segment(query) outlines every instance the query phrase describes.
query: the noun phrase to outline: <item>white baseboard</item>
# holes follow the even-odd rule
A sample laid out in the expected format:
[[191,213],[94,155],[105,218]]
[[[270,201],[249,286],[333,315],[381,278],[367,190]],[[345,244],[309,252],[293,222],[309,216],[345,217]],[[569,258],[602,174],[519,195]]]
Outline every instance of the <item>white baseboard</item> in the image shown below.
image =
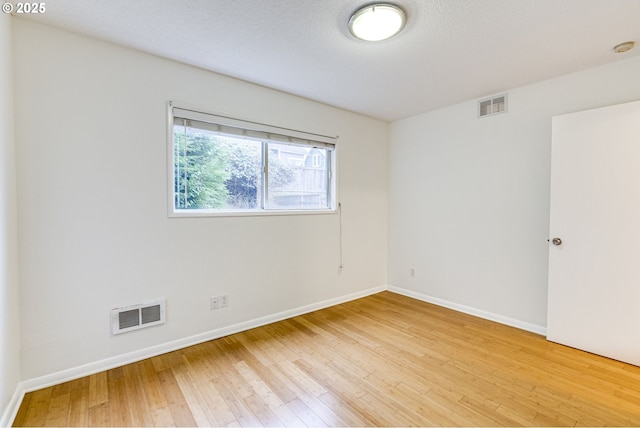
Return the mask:
[[25,392],[21,384],[18,384],[15,391],[3,413],[0,416],[0,427],[8,427],[12,426],[20,406],[25,394]]
[[420,293],[405,289],[389,285],[387,289],[392,292],[447,308],[503,324],[507,325],[527,331],[546,336],[546,327],[507,317],[486,311],[452,302]]
[[233,334],[321,309],[357,299],[386,290],[387,286],[379,286],[362,291],[289,310],[235,324],[188,337],[94,362],[21,382],[20,386],[23,392],[29,392],[44,388],[128,364],[204,342]]

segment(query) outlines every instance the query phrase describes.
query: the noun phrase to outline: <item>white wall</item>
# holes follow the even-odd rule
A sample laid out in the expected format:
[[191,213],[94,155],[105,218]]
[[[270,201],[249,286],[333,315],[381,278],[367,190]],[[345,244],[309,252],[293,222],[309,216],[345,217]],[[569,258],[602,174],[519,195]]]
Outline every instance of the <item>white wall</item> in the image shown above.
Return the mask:
[[17,248],[16,176],[15,161],[14,120],[12,85],[12,18],[6,14],[0,14],[0,426],[10,423],[9,404],[17,388],[20,377],[20,368],[19,351],[20,347]]
[[[388,124],[269,89],[24,20],[15,19],[15,89],[22,311],[22,378],[27,380],[276,313],[383,286],[387,280]],[[326,215],[171,219],[167,217],[166,160],[166,103],[169,99],[248,119],[296,129],[339,135],[339,195],[343,206],[344,270],[338,275],[338,215]],[[109,312],[111,308],[158,297],[167,298],[167,324],[118,336],[110,335]],[[224,292],[230,294],[230,308],[209,311],[208,296]]]
[[[546,324],[549,200],[551,117],[559,114],[640,99],[640,56],[509,91],[509,113],[478,119],[476,100],[394,122],[391,126],[390,165],[389,283],[411,294],[457,307],[463,307],[542,332]],[[410,276],[410,267],[415,267],[415,277]]]

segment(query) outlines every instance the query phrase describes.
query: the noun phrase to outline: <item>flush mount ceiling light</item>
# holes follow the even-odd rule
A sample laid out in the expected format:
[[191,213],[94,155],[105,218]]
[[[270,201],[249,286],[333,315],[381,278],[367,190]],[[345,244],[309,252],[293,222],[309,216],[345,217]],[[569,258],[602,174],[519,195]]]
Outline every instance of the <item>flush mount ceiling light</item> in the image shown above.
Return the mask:
[[613,49],[615,53],[623,53],[633,49],[635,43],[633,41],[629,41],[620,44],[614,47]]
[[354,12],[349,21],[349,30],[353,36],[359,39],[367,41],[381,41],[394,36],[404,27],[406,20],[406,15],[404,11],[395,5],[384,3],[366,5]]

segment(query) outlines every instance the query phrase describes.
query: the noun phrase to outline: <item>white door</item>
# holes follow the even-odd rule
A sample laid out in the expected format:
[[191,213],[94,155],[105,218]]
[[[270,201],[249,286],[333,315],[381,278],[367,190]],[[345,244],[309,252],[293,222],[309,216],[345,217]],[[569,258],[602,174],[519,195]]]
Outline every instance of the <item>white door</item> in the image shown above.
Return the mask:
[[549,340],[640,366],[640,101],[629,103],[554,117],[551,168],[551,199],[547,338]]

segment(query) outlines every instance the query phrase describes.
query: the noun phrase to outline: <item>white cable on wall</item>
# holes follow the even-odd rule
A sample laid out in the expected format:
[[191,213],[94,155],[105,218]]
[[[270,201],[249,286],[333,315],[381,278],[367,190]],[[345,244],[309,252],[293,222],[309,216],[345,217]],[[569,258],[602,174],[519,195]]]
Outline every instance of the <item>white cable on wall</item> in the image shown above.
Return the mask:
[[339,224],[339,263],[338,272],[341,273],[343,268],[343,247],[342,226],[342,211],[341,204],[339,201],[337,206],[338,210]]

